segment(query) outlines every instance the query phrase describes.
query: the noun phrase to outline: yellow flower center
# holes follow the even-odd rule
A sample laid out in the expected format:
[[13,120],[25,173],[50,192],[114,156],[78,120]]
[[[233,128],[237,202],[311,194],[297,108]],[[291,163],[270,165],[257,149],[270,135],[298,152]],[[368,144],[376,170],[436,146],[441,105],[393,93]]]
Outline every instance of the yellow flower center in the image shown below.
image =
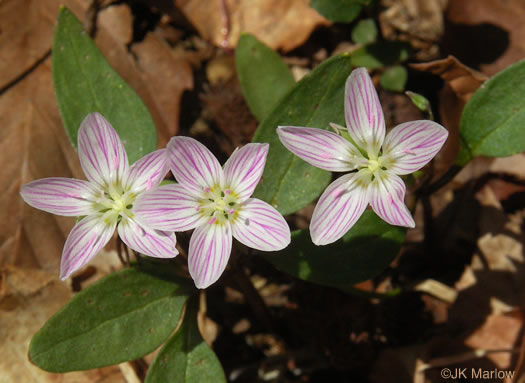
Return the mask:
[[211,224],[224,224],[228,221],[233,222],[237,219],[241,206],[238,200],[238,195],[228,188],[222,189],[219,185],[212,188],[205,189],[203,198],[199,202],[199,209],[201,216],[209,218],[208,223]]

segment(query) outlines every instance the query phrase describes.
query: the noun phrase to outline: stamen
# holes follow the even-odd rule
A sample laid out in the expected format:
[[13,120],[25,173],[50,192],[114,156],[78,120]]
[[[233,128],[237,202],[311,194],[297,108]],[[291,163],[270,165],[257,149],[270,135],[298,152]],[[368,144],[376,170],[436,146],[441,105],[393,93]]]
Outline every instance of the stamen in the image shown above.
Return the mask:
[[231,194],[231,190],[230,189],[227,189],[223,192],[227,195],[230,195]]
[[232,214],[236,211],[234,209],[230,209],[227,213],[230,214]]
[[207,193],[208,193],[212,190],[208,187],[203,190]]
[[211,218],[208,222],[208,224],[212,224],[216,222],[217,220],[217,219],[215,216]]

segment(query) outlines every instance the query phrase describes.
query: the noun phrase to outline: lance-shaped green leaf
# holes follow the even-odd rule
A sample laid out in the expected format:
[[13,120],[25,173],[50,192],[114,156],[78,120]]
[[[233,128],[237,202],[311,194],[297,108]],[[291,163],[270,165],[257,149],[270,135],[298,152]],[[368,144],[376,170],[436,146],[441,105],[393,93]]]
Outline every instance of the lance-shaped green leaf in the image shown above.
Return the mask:
[[260,122],[273,110],[281,98],[295,85],[295,81],[290,71],[279,55],[270,48],[256,39],[253,35],[247,34],[242,34],[237,45],[235,52],[235,60],[237,72],[245,99],[252,112]]
[[411,49],[410,44],[404,42],[392,41],[379,41],[369,44],[367,44],[351,53],[351,62],[354,67],[365,67],[369,69],[376,69],[397,64],[406,60],[410,57]]
[[363,6],[369,4],[371,0],[310,0],[310,6],[329,20],[336,22],[351,22],[358,16]]
[[472,96],[463,110],[460,125],[461,148],[457,161],[458,165],[463,166],[476,156],[486,156],[497,157],[506,156],[525,151],[525,60],[513,65],[498,73],[483,84]]
[[137,266],[110,275],[82,291],[72,298],[70,302],[52,317],[33,338],[30,345],[29,357],[32,362],[44,370],[52,372],[63,372],[96,368],[139,358],[152,351],[165,341],[178,324],[185,303],[191,288],[187,282],[175,276],[142,271]]
[[315,283],[340,288],[345,291],[349,291],[349,287],[355,284],[374,277],[388,267],[398,253],[405,236],[404,228],[389,225],[383,221],[368,209],[348,233],[340,240],[332,244],[324,246],[317,246],[312,243],[308,230],[295,231],[292,235],[292,242],[286,249],[277,254],[262,255],[278,269],[301,279]]
[[344,126],[344,92],[345,82],[351,71],[349,55],[340,55],[327,60],[302,79],[293,89],[280,100],[279,104],[265,120],[260,124],[253,138],[253,142],[266,142],[271,143],[263,176],[255,191],[254,196],[268,202],[274,206],[283,214],[290,214],[302,208],[319,196],[331,179],[331,173],[311,166],[287,150],[281,143],[276,132],[277,126],[300,126],[327,129],[330,121]]
[[215,354],[202,338],[199,331],[197,323],[197,299],[189,301],[184,319],[180,327],[172,337],[163,347],[153,362],[148,372],[146,379],[146,383],[163,383],[167,382],[188,383],[199,383],[203,382],[226,383],[226,378],[221,365]]
[[154,123],[148,110],[140,98],[111,67],[85,31],[76,17],[66,7],[61,7],[54,36],[52,61],[54,85],[60,113],[66,130],[73,145],[77,146],[77,132],[83,119],[91,112],[99,112],[109,121],[118,133],[125,146],[131,164],[146,154],[156,149],[156,133]]

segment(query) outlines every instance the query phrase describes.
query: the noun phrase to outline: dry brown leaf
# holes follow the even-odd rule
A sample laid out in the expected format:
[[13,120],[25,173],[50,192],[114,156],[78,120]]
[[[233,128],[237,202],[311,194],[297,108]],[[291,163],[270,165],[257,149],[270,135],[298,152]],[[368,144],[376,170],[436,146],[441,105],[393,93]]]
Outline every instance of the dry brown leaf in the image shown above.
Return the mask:
[[449,5],[445,16],[450,21],[444,43],[450,53],[454,54],[466,63],[479,64],[479,70],[488,75],[492,75],[521,59],[525,56],[525,4],[524,0],[508,0],[504,1],[484,0],[449,0]]
[[514,348],[523,324],[523,319],[520,313],[516,315],[489,315],[483,325],[479,328],[465,340],[465,344],[473,349],[492,350],[506,350],[506,352],[488,353],[487,358],[491,360],[499,369],[507,369],[511,368],[511,361],[513,355],[511,351]]
[[460,62],[453,55],[444,59],[432,61],[427,63],[415,64],[409,65],[414,69],[440,76],[445,81],[445,85],[440,94],[440,110],[441,122],[449,131],[449,138],[439,155],[440,163],[440,167],[447,170],[455,161],[459,148],[459,123],[462,111],[464,106],[473,93],[480,87],[487,78],[486,76],[469,68]]
[[487,80],[487,76],[470,68],[463,64],[456,58],[451,55],[446,58],[425,63],[413,64],[409,66],[417,70],[434,74],[440,76],[445,82],[454,92],[461,101],[466,102],[477,89]]
[[54,382],[71,383],[121,383],[125,382],[118,366],[112,366],[94,370],[61,374],[47,373],[28,361],[27,354],[31,337],[40,329],[47,319],[62,307],[71,297],[71,293],[65,284],[56,279],[54,275],[43,271],[31,269],[24,269],[8,266],[0,269],[2,275],[0,293],[0,345],[3,352],[0,361],[0,382],[48,383]]
[[142,42],[133,45],[131,50],[135,53],[138,62],[137,64],[145,83],[152,93],[154,101],[160,111],[164,129],[158,129],[159,137],[159,146],[164,146],[172,136],[176,135],[179,129],[180,102],[184,91],[193,89],[193,74],[191,66],[187,59],[182,56],[175,54],[170,46],[153,33],[149,33]]
[[118,4],[116,5],[110,6],[100,11],[97,17],[97,24],[106,27],[111,26],[110,30],[112,35],[117,42],[122,45],[127,45],[132,41],[133,35],[133,16],[129,7],[124,4]]
[[70,7],[75,13],[83,15],[91,2],[87,0],[48,0],[44,1],[34,0],[6,0],[0,2],[0,89],[12,82],[49,54],[56,17],[60,4]]
[[316,27],[320,25],[329,25],[330,23],[309,6],[309,0],[247,0],[243,1],[225,0],[223,9],[220,0],[173,0],[191,22],[203,38],[210,41],[217,46],[226,47],[235,47],[241,33],[251,33],[263,42],[274,49],[281,49],[285,51],[289,51],[302,44]]
[[416,50],[417,59],[426,60],[439,56],[439,49],[437,44],[444,32],[444,21],[443,12],[446,7],[448,0],[382,0],[381,3],[383,10],[379,16],[379,21],[382,34],[386,39],[409,41]]
[[7,186],[0,206],[9,218],[0,220],[0,229],[2,233],[0,264],[8,263],[38,267],[48,270],[57,270],[62,247],[66,236],[75,222],[71,218],[59,217],[34,209],[24,204],[18,194],[20,185],[38,178],[57,176],[83,178],[76,154],[61,125],[51,83],[51,66],[49,58],[21,82],[0,97],[0,120],[3,137],[0,144],[0,151],[5,159],[6,166],[0,176],[1,184]]

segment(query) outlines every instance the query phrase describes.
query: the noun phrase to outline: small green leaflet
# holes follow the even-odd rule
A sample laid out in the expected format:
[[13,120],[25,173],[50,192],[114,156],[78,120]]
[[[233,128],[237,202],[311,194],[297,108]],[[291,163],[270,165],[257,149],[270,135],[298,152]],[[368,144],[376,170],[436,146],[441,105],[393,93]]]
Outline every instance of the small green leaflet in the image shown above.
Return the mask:
[[226,383],[226,378],[221,365],[215,354],[202,338],[199,331],[197,322],[198,300],[190,298],[183,321],[179,329],[163,347],[158,354],[149,369],[146,379],[146,383],[164,383],[168,382],[187,383],[202,383],[206,382],[221,383]]

